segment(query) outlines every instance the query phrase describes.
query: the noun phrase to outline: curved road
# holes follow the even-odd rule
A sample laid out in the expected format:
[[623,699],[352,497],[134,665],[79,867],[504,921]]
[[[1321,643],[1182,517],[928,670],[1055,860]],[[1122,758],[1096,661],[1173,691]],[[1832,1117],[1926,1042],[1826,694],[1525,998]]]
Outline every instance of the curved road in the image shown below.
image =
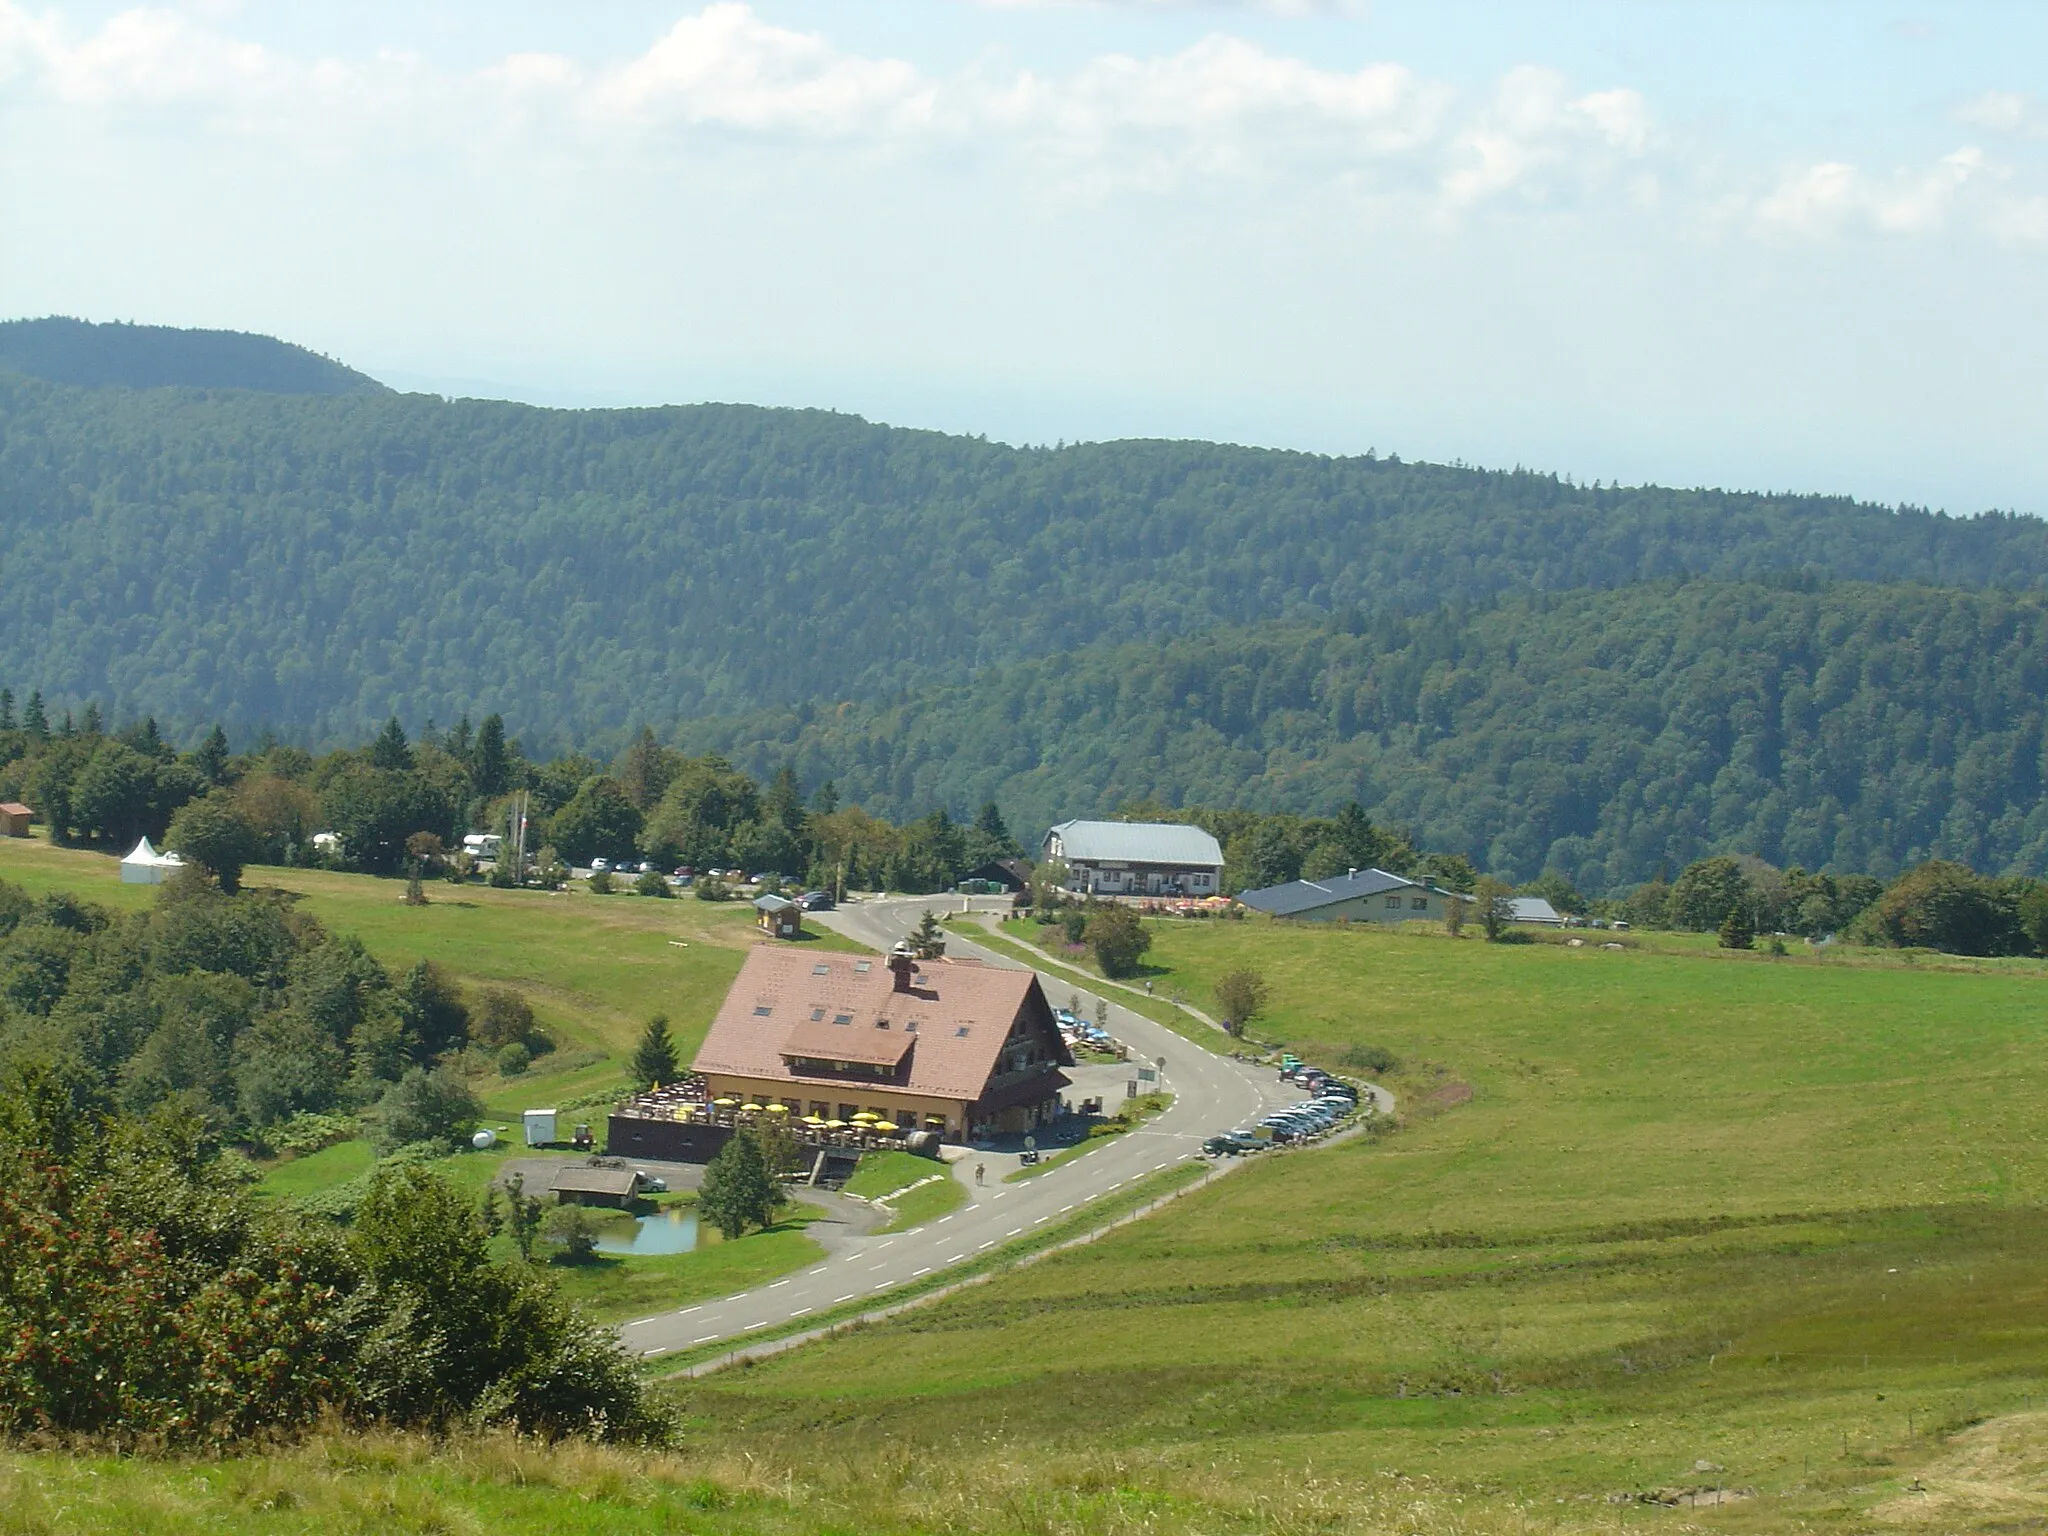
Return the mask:
[[[968,1190],[969,1202],[953,1213],[897,1235],[840,1237],[827,1257],[811,1268],[741,1294],[642,1319],[619,1330],[629,1351],[646,1356],[723,1341],[743,1342],[746,1335],[886,1292],[1016,1238],[1136,1179],[1198,1153],[1207,1136],[1251,1122],[1301,1095],[1268,1067],[1257,1067],[1214,1054],[1112,1000],[1108,1001],[1107,1028],[1147,1063],[1165,1058],[1164,1085],[1175,1095],[1170,1108],[1143,1126],[1031,1179],[1007,1185],[997,1176],[1015,1166],[1015,1158],[970,1155],[952,1167]],[[883,952],[914,928],[921,911],[939,904],[929,897],[869,901],[814,917]],[[952,934],[948,951],[1014,969],[1019,964]],[[1049,999],[1080,992],[1092,1014],[1095,995],[1041,972]],[[977,1161],[989,1164],[987,1187],[973,1187],[970,1170]]]

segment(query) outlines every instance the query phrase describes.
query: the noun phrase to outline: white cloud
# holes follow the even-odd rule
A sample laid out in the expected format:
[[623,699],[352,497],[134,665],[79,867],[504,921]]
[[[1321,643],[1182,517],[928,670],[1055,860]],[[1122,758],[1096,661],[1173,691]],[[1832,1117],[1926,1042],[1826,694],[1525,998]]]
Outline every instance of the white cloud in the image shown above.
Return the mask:
[[2048,136],[2048,112],[2036,97],[2020,92],[1994,90],[1984,92],[1962,103],[1953,114],[1959,122],[1994,133],[2031,138]]
[[1982,149],[1965,145],[1924,170],[1902,171],[1881,179],[1845,162],[1829,161],[1789,170],[1754,206],[1755,221],[1765,232],[1812,237],[1835,235],[1861,230],[1904,235],[1933,233],[1944,228],[1958,209],[1966,190],[1983,178],[1988,166]]
[[1461,208],[1514,191],[1538,200],[1551,196],[1561,179],[1602,175],[1621,161],[1638,159],[1651,147],[1652,127],[1647,104],[1635,90],[1613,89],[1573,98],[1563,77],[1551,70],[1526,65],[1511,71],[1499,84],[1491,104],[1457,135],[1442,186],[1450,205]]

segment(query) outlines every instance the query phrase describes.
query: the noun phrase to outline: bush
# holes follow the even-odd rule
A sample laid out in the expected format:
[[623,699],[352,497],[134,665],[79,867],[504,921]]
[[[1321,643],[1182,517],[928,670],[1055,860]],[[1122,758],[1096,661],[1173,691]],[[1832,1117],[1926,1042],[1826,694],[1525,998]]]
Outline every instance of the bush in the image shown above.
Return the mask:
[[1248,1025],[1264,1008],[1268,994],[1267,984],[1261,972],[1241,967],[1227,973],[1215,983],[1214,993],[1227,1032],[1235,1037],[1243,1035]]
[[1109,905],[1098,910],[1088,919],[1084,934],[1104,975],[1113,978],[1127,977],[1136,973],[1141,957],[1151,946],[1151,936],[1131,909],[1121,905]]
[[640,875],[634,885],[634,890],[637,895],[661,898],[670,898],[674,894],[666,878],[658,870],[650,869]]
[[699,876],[695,881],[693,889],[697,899],[709,902],[722,902],[731,899],[732,891],[725,881],[716,876]]
[[429,1071],[416,1067],[407,1071],[402,1079],[387,1090],[380,1102],[381,1118],[380,1141],[389,1148],[424,1142],[456,1148],[466,1142],[483,1112],[481,1103],[465,1085],[445,1070]]
[[565,1204],[548,1211],[544,1226],[545,1234],[559,1248],[558,1259],[562,1262],[574,1264],[586,1263],[594,1256],[602,1228],[586,1208],[577,1204]]
[[2026,953],[2031,946],[2023,926],[2019,901],[2003,883],[1980,877],[1963,865],[1932,860],[1898,878],[1853,926],[1857,933],[1893,947],[1922,947],[1958,954],[1982,956]]
[[1082,943],[1089,919],[1086,911],[1078,906],[1064,910],[1057,917],[1067,943],[1077,945]]
[[521,996],[502,988],[488,988],[481,993],[470,1017],[470,1033],[478,1043],[491,1048],[499,1048],[517,1042],[532,1048],[538,1031],[532,1008]]
[[587,887],[592,895],[608,895],[614,893],[615,885],[611,874],[608,870],[594,871],[588,878]]
[[532,1053],[526,1044],[520,1041],[515,1041],[501,1048],[497,1057],[498,1072],[504,1077],[517,1077],[527,1072],[532,1063]]
[[1398,1066],[1398,1061],[1392,1052],[1382,1047],[1366,1044],[1355,1044],[1347,1047],[1338,1058],[1342,1065],[1368,1074],[1379,1075],[1393,1072]]

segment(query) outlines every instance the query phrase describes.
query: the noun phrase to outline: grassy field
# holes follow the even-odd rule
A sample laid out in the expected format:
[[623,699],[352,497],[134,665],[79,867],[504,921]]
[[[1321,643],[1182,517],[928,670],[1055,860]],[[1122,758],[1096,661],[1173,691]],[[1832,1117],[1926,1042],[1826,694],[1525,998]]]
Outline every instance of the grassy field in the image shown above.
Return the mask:
[[548,1269],[563,1293],[600,1321],[622,1322],[720,1295],[736,1293],[817,1261],[825,1250],[803,1230],[824,1213],[816,1206],[798,1201],[771,1227],[728,1242],[712,1227],[700,1225],[698,1249],[686,1254],[626,1257],[601,1254],[579,1265],[551,1264]]
[[[504,1444],[325,1439],[298,1451],[198,1468],[25,1456],[0,1464],[0,1530],[534,1529],[595,1521],[617,1530],[1295,1531],[2016,1530],[2048,1522],[2048,1266],[2048,966],[1862,952],[1727,955],[1697,936],[1648,936],[1622,952],[1549,943],[1497,946],[1417,931],[1158,921],[1146,971],[1159,994],[1205,1003],[1225,970],[1259,969],[1272,991],[1257,1033],[1335,1067],[1366,1046],[1392,1052],[1400,1128],[1325,1149],[1266,1155],[1151,1220],[898,1318],[674,1390],[691,1428],[680,1460],[575,1452],[544,1474]],[[617,1052],[656,1006],[694,1043],[750,938],[743,912],[696,903],[462,891],[410,913],[387,883],[279,872],[333,927],[358,931],[390,963],[430,952],[465,978],[521,985],[565,1043]],[[67,852],[0,843],[0,877],[138,899]],[[585,1298],[617,1317],[675,1304],[676,1277],[611,1285],[608,1270]],[[271,1186],[350,1173],[347,1145],[269,1172]],[[1719,1507],[1665,1511],[1631,1499],[1699,1487],[1732,1492]],[[493,1112],[508,1114],[547,1082],[539,1075],[491,1091]]]
[[907,1231],[957,1210],[968,1201],[968,1193],[957,1178],[950,1177],[912,1189],[891,1203],[889,1208],[896,1213],[880,1231],[889,1233]]
[[885,1327],[695,1387],[689,1398],[710,1421],[741,1424],[757,1452],[831,1425],[925,1446],[990,1444],[1017,1458],[1116,1449],[1172,1487],[1225,1460],[1265,1487],[1312,1468],[1367,1488],[1418,1471],[1474,1500],[1576,1500],[1686,1484],[1759,1489],[1765,1496],[1687,1517],[1761,1529],[1791,1517],[1850,1525],[1943,1451],[1943,1433],[2048,1396],[2048,1142],[2039,1129],[2047,1109],[2048,984],[2039,965],[1983,969],[1809,962],[1668,946],[1618,952],[1337,929],[1160,922],[1150,960],[1160,986],[1200,998],[1225,969],[1250,964],[1273,986],[1266,1032],[1323,1061],[1365,1044],[1394,1051],[1404,1128],[1327,1150],[1271,1156],[1147,1224]]

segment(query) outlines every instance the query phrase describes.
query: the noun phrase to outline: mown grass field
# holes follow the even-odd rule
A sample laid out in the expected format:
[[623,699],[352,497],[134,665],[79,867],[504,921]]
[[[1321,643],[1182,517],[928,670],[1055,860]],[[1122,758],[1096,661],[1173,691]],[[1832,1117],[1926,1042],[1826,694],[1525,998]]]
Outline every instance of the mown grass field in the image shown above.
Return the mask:
[[2048,1131],[2048,981],[2039,965],[1980,970],[1730,956],[1681,945],[1610,952],[1368,931],[1168,922],[1155,925],[1154,985],[1201,999],[1224,970],[1248,964],[1269,977],[1273,1003],[1260,1031],[1324,1060],[1366,1043],[1394,1051],[1405,1126],[1392,1135],[1261,1162],[1143,1225],[912,1317],[695,1387],[688,1400],[721,1435],[787,1448],[820,1431],[1050,1458],[1116,1448],[1171,1486],[1222,1462],[1272,1488],[1308,1469],[1364,1487],[1419,1473],[1475,1499],[1567,1501],[1676,1485],[1758,1489],[1766,1496],[1686,1518],[1737,1529],[1798,1518],[1854,1526],[1965,1422],[2048,1400]]

